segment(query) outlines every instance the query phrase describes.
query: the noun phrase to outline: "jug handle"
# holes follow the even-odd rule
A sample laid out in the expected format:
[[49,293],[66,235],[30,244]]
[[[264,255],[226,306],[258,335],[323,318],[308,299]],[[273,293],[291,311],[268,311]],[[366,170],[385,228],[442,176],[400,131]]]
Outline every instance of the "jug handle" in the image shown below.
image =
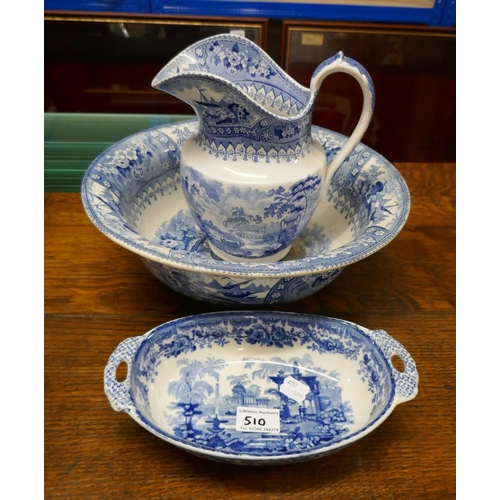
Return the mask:
[[333,159],[327,170],[321,199],[325,199],[334,174],[337,170],[360,142],[370,123],[373,113],[375,101],[374,86],[371,78],[366,69],[356,61],[347,57],[346,58],[341,50],[334,56],[321,63],[316,69],[311,79],[310,88],[312,95],[316,96],[323,81],[326,77],[334,73],[341,72],[347,73],[356,79],[362,89],[363,97],[363,105],[361,115],[357,124],[353,132],[340,150]]

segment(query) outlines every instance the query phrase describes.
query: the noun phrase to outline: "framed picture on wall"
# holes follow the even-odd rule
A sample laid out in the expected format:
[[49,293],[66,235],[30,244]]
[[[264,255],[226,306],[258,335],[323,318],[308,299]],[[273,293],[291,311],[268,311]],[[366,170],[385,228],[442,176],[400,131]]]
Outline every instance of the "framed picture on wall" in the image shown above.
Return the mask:
[[[373,79],[375,91],[375,108],[372,121],[362,141],[391,161],[427,161],[454,162],[456,158],[456,33],[454,28],[438,28],[397,25],[285,21],[283,27],[282,53],[280,63],[284,70],[300,84],[309,87],[311,76],[318,65],[339,51],[363,65]],[[351,134],[361,113],[362,99],[361,89],[352,77],[339,73],[327,77],[322,84],[313,115],[313,123],[347,135]]]
[[151,0],[152,12],[166,14],[181,14],[185,15],[202,14],[232,16],[251,16],[286,19],[353,21],[374,22],[391,22],[434,25],[441,25],[445,8],[447,3],[456,0],[269,0],[193,0],[189,2],[182,0]]

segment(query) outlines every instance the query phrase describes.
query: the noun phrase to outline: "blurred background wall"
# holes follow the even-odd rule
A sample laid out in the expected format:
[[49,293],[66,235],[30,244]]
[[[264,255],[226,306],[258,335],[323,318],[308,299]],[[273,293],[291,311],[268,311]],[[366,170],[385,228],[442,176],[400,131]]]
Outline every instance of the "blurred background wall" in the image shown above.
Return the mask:
[[[243,35],[261,46],[293,78],[306,87],[316,66],[340,50],[366,67],[374,82],[376,95],[375,113],[363,142],[393,162],[456,162],[456,19],[455,0],[313,0],[299,0],[288,2],[199,0],[190,2],[159,0],[128,0],[66,1],[46,0],[44,16],[45,44],[45,94],[44,111],[48,114],[75,113],[193,115],[192,108],[167,94],[152,89],[150,83],[158,71],[171,59],[190,44],[212,35],[231,32]],[[361,111],[362,97],[358,86],[348,75],[336,74],[326,78],[320,91],[313,117],[313,123],[347,135],[352,132]]]

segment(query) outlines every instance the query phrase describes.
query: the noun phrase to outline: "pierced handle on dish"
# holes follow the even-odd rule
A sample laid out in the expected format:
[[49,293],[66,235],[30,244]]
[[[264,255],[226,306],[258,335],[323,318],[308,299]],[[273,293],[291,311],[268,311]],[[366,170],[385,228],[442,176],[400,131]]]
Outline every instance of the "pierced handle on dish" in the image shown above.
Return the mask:
[[313,95],[317,94],[324,79],[331,74],[339,72],[343,72],[355,78],[362,90],[363,94],[363,105],[361,115],[355,128],[352,134],[342,147],[337,153],[328,167],[322,193],[323,200],[326,196],[334,174],[337,170],[360,142],[370,123],[373,113],[375,101],[374,86],[371,78],[366,69],[360,64],[352,59],[345,57],[341,50],[334,56],[326,60],[318,66],[313,74],[311,81],[310,88]]
[[[386,332],[382,330],[369,331],[370,335],[381,348],[391,367],[396,386],[395,403],[396,405],[400,403],[408,401],[416,397],[418,390],[418,384],[419,376],[417,371],[415,362],[405,347]],[[402,361],[404,365],[404,371],[401,371],[394,367],[392,360],[393,356],[398,356]]]
[[[130,379],[132,362],[139,347],[144,340],[144,336],[138,336],[129,338],[121,342],[110,357],[106,366],[104,376],[104,387],[105,393],[112,407],[116,411],[125,411],[130,413],[134,407],[130,395]],[[117,367],[124,361],[127,365],[127,374],[124,381],[119,382],[116,377]]]

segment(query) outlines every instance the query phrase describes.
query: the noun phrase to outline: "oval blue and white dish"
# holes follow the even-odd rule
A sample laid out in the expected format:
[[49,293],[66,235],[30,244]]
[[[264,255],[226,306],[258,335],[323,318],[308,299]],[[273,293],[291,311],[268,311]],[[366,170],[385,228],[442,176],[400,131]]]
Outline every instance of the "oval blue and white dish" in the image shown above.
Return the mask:
[[[418,374],[414,360],[403,346],[383,330],[369,330],[353,323],[329,317],[285,312],[258,311],[209,313],[185,317],[162,324],[144,335],[123,340],[109,358],[104,375],[104,389],[113,409],[125,412],[140,425],[156,436],[186,451],[207,459],[243,465],[274,465],[315,459],[337,451],[366,436],[385,421],[397,405],[415,398],[418,391]],[[128,366],[126,379],[120,383],[117,379],[117,368],[124,361]],[[404,363],[404,370],[398,371],[391,360],[396,356]]]
[[[81,191],[83,206],[92,223],[111,240],[139,256],[150,271],[162,282],[174,290],[199,300],[227,304],[241,304],[246,306],[292,302],[309,296],[330,283],[346,267],[379,251],[399,234],[409,216],[410,196],[405,181],[395,167],[380,155],[362,144],[358,145],[333,176],[326,201],[318,208],[310,222],[295,241],[285,259],[274,263],[229,262],[213,255],[206,240],[191,216],[180,185],[180,146],[197,131],[197,119],[186,122],[157,127],[133,135],[108,148],[89,166],[83,179]],[[313,137],[323,146],[329,164],[347,138],[323,128],[313,127]],[[235,213],[231,223],[234,234],[245,229],[245,214]]]

